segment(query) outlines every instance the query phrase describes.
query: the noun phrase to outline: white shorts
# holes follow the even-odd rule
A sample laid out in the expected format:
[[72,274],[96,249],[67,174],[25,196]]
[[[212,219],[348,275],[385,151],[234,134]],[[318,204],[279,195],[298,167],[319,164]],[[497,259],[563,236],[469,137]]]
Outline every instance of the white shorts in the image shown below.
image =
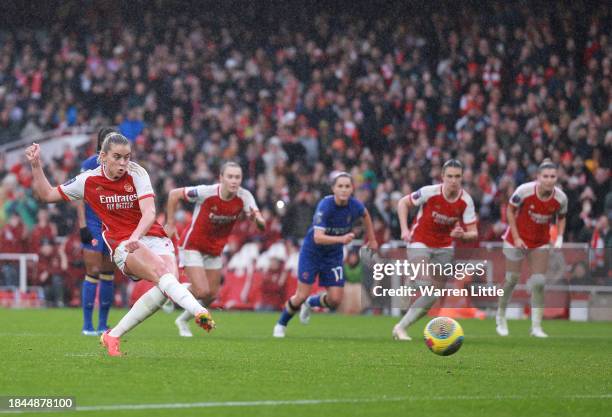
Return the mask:
[[[174,257],[174,247],[172,241],[168,238],[165,237],[145,236],[139,239],[139,242],[148,248],[154,253],[161,256],[164,255]],[[113,252],[113,260],[117,267],[125,274],[124,268],[127,257],[130,253],[125,249],[126,241],[122,241]],[[127,275],[133,279],[138,279],[140,278]]]
[[426,246],[424,243],[418,242],[413,242],[408,245],[408,260],[414,262],[422,260],[428,260],[433,263],[439,263],[444,264],[453,262],[454,254],[454,247],[447,247],[435,248]]
[[195,250],[179,249],[179,262],[181,267],[201,267],[205,269],[212,270],[218,270],[222,268],[222,256],[214,256]]
[[505,239],[503,242],[503,252],[505,256],[509,261],[513,261],[515,262],[520,261],[525,258],[529,250],[542,249],[549,249],[551,245],[547,244],[537,247],[539,248],[528,249],[518,248],[508,242]]

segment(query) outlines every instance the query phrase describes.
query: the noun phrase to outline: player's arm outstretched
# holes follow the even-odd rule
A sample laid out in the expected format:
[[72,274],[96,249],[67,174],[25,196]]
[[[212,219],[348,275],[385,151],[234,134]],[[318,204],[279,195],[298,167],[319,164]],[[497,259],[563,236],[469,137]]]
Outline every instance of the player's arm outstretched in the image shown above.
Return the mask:
[[63,198],[58,189],[51,186],[45,174],[42,166],[42,162],[40,158],[40,144],[34,143],[26,149],[25,152],[26,157],[31,166],[33,178],[32,185],[32,189],[35,197],[42,202],[51,203],[63,201]]
[[184,188],[175,188],[170,191],[168,198],[166,213],[166,223],[164,229],[168,237],[172,239],[176,232],[175,215],[179,200],[185,200]]

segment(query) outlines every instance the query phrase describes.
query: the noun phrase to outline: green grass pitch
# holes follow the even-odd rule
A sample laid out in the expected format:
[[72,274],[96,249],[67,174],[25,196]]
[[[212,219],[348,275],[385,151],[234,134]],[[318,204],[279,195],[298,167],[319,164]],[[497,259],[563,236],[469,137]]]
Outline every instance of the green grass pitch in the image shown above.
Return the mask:
[[[192,326],[194,337],[190,339],[179,338],[173,322],[177,314],[157,313],[124,338],[122,349],[127,355],[121,358],[107,357],[96,338],[80,336],[80,309],[55,310],[0,310],[0,395],[75,395],[79,410],[69,412],[20,414],[25,415],[143,416],[398,416],[402,415],[501,416],[587,416],[612,415],[612,326],[608,323],[545,322],[545,328],[551,337],[543,340],[528,337],[528,321],[510,322],[511,335],[504,339],[495,335],[493,321],[461,320],[467,338],[460,351],[451,357],[439,357],[429,352],[422,341],[423,320],[409,330],[415,341],[404,343],[390,340],[394,318],[367,316],[351,317],[329,314],[315,314],[308,326],[302,326],[297,318],[291,322],[286,339],[277,340],[270,337],[277,314],[237,313],[214,313],[219,328],[209,335]],[[125,311],[111,311],[111,322],[118,320]],[[131,409],[124,405],[138,405]]]

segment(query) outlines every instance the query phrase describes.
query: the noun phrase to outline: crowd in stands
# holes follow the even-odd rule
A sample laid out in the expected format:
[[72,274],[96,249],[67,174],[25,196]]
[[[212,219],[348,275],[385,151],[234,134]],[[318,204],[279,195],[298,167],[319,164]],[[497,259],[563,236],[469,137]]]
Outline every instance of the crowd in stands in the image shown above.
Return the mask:
[[[227,2],[203,6],[198,2],[127,2],[114,10],[99,2],[67,1],[42,23],[22,16],[0,29],[0,143],[76,125],[116,125],[133,143],[135,160],[147,168],[157,192],[158,212],[163,213],[168,192],[175,187],[214,182],[222,160],[235,160],[243,166],[244,186],[252,191],[269,224],[263,236],[245,223],[238,226],[233,248],[255,239],[264,251],[282,237],[290,241],[302,239],[308,229],[316,203],[328,191],[327,178],[332,170],[350,171],[356,182],[356,196],[370,209],[380,243],[401,237],[395,204],[404,194],[440,180],[441,164],[453,156],[465,163],[464,185],[476,203],[481,240],[499,240],[506,226],[505,209],[514,187],[535,178],[537,165],[548,156],[559,165],[560,185],[570,198],[566,240],[612,247],[612,196],[610,180],[612,145],[612,11],[605,2],[444,2],[435,6],[400,2],[358,2],[350,7],[344,2],[294,4]],[[0,252],[44,252],[45,243],[62,256],[35,280],[52,283],[53,276],[79,266],[74,209],[68,203],[43,208],[31,196],[29,167],[21,163],[8,167],[0,154]],[[95,151],[95,133],[89,146],[70,150],[46,166],[56,185],[79,173],[79,162]],[[190,217],[187,210],[177,213],[185,222]],[[56,236],[68,238],[60,246]]]

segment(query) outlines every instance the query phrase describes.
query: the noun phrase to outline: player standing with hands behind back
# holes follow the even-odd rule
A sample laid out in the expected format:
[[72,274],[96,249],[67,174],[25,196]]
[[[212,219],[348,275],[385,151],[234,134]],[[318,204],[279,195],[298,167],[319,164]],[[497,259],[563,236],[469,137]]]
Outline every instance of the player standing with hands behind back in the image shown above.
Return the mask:
[[531,293],[531,315],[532,325],[530,334],[535,337],[544,338],[549,336],[542,330],[545,276],[549,261],[550,223],[557,217],[558,235],[554,248],[561,248],[566,224],[567,196],[556,186],[557,178],[557,167],[550,159],[546,159],[539,166],[536,181],[526,183],[519,186],[511,196],[507,210],[507,216],[509,225],[504,235],[504,254],[506,258],[506,271],[504,290],[504,295],[499,298],[496,319],[496,331],[501,336],[509,336],[506,318],[506,309],[514,289],[520,278],[522,259],[527,257],[530,267],[531,276],[529,282]]
[[[114,265],[109,256],[109,251],[102,237],[102,224],[99,218],[88,204],[79,201],[77,205],[78,218],[86,273],[82,286],[81,296],[84,322],[82,330],[82,334],[89,336],[98,336],[108,329],[107,323],[108,315],[114,299]],[[81,172],[96,169],[99,165],[98,156],[105,138],[110,135],[118,133],[115,129],[105,127],[98,132],[96,154],[86,159],[81,165]],[[97,332],[93,327],[92,319],[96,293],[99,287],[99,315]]]

